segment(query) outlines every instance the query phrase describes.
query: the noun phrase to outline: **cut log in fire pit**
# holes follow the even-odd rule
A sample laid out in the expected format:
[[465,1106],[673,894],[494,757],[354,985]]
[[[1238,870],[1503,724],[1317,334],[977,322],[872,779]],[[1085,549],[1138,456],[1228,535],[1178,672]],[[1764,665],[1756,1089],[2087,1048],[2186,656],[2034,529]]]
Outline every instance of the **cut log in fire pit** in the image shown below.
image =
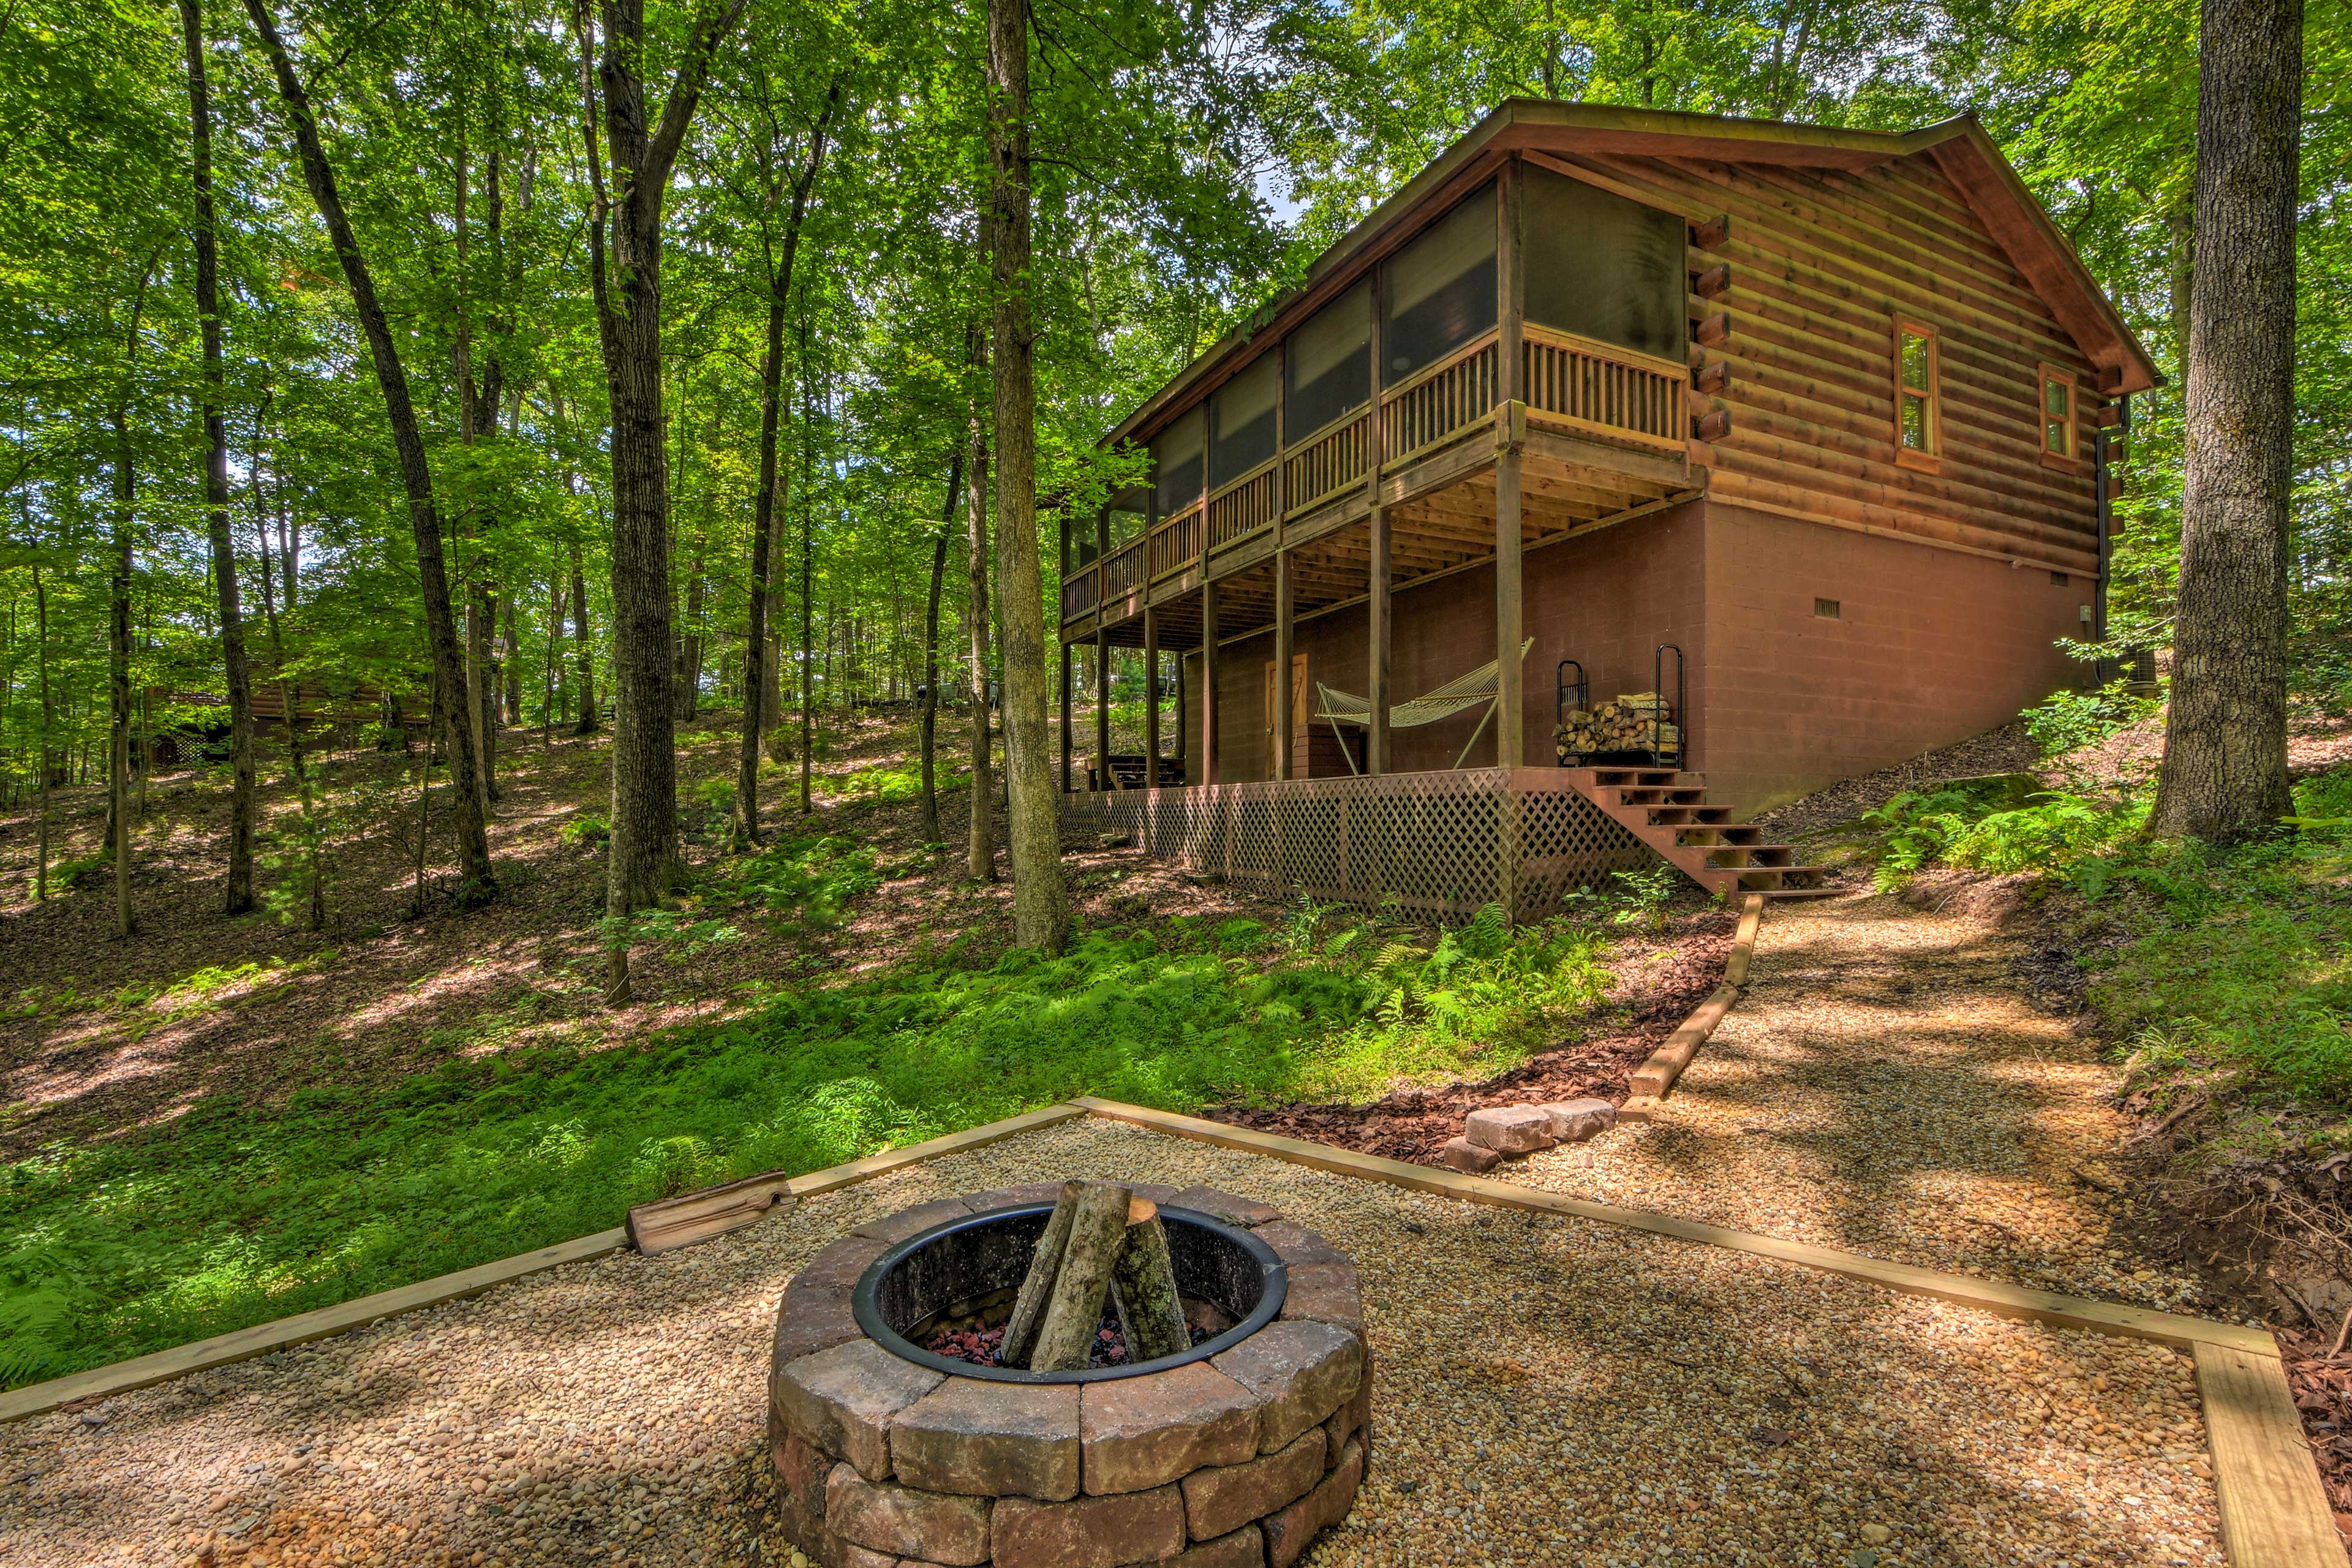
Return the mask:
[[1109,1568],[1149,1560],[1197,1568],[1286,1568],[1350,1507],[1366,1462],[1370,1377],[1354,1268],[1327,1242],[1260,1203],[1209,1189],[1089,1182],[1026,1186],[927,1204],[864,1226],[819,1253],[791,1282],[780,1305],[771,1382],[771,1431],[783,1524],[793,1542],[826,1568]]

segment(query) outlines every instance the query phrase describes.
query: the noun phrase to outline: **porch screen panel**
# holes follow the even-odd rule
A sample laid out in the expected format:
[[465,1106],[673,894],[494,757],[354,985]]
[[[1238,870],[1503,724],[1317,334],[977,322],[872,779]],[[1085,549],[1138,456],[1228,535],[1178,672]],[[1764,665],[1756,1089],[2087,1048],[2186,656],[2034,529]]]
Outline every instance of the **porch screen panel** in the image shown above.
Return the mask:
[[1275,411],[1278,377],[1276,354],[1268,352],[1235,375],[1213,395],[1211,406],[1212,433],[1209,487],[1213,491],[1275,457]]
[[1383,386],[1392,384],[1449,354],[1497,325],[1496,224],[1494,190],[1491,184],[1467,197],[1391,259],[1385,267],[1386,298],[1382,333]]
[[1205,418],[1202,410],[1197,406],[1182,416],[1150,442],[1155,479],[1155,516],[1160,520],[1171,517],[1201,499],[1204,471]]
[[1286,339],[1288,364],[1284,421],[1286,439],[1291,446],[1370,403],[1370,285],[1360,282],[1316,314]]
[[1108,538],[1113,548],[1136,537],[1146,530],[1150,496],[1145,487],[1136,486],[1115,494],[1110,500],[1108,509]]
[[1681,216],[1530,165],[1524,174],[1525,310],[1530,322],[1627,349],[1679,361],[1685,356],[1686,221]]

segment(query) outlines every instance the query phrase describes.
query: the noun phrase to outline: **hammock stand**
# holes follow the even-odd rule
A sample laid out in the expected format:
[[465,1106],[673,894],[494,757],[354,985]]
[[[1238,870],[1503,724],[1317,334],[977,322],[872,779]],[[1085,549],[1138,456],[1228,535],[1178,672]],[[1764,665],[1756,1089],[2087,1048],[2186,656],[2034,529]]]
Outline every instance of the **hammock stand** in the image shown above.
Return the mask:
[[[1498,699],[1498,663],[1493,660],[1420,697],[1390,706],[1389,721],[1391,728],[1412,728],[1436,722],[1483,703],[1487,709],[1453,766],[1458,769],[1494,717]],[[1317,682],[1319,718],[1329,723],[1352,775],[1361,775],[1339,727],[1342,722],[1369,726],[1371,715],[1370,700]],[[1523,661],[1532,646],[1534,638],[1527,638],[1518,651]]]

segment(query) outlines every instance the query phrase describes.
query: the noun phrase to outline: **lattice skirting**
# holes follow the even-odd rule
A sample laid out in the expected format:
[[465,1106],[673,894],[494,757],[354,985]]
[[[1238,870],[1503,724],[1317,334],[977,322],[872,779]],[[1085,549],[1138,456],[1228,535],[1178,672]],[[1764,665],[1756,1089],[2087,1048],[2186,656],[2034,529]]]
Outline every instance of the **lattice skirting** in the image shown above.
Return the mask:
[[1376,909],[1390,902],[1444,920],[1465,920],[1486,904],[1501,902],[1520,921],[1556,913],[1568,895],[1616,871],[1663,863],[1654,852],[1568,783],[1540,770],[1481,769],[1063,795],[1064,819],[1076,828],[1127,837],[1151,858],[1223,878],[1265,895]]

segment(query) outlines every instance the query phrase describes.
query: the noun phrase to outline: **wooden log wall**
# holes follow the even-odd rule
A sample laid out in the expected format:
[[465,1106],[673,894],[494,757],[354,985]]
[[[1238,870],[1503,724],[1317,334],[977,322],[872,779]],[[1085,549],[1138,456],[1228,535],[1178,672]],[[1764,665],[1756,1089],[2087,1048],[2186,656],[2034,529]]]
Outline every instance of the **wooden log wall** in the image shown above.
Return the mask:
[[[2102,405],[2095,370],[1950,182],[1924,157],[1857,172],[1622,155],[1545,153],[1543,165],[1683,215],[1695,225],[1689,264],[1695,457],[1710,467],[1709,494],[1726,500],[2087,574],[2098,569],[2089,437]],[[1895,335],[1897,318],[1931,328],[1939,337],[1941,447],[1932,473],[1896,464]],[[2074,372],[2079,458],[2064,466],[2044,462],[2037,411],[2042,363]]]

